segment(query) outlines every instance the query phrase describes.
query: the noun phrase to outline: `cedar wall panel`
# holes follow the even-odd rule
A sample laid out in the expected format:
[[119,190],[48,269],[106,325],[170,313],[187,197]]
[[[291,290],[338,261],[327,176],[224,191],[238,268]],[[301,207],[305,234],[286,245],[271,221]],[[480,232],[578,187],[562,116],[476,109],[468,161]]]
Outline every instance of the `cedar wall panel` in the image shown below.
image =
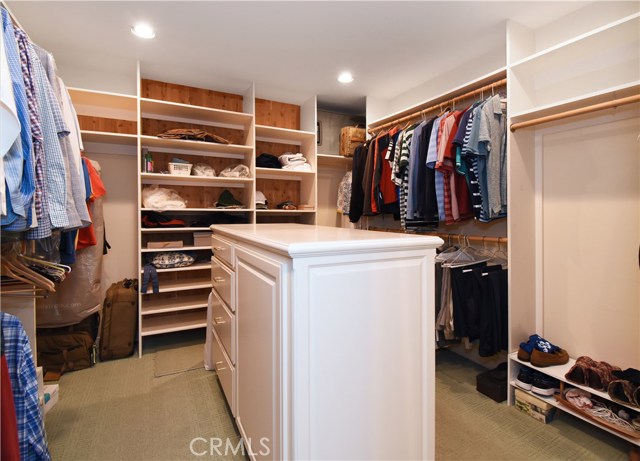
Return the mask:
[[300,152],[300,145],[291,144],[277,143],[262,141],[257,140],[255,144],[256,144],[256,157],[263,153],[268,153],[273,155],[277,157],[283,154],[288,153],[296,153]]
[[296,105],[256,98],[255,101],[255,124],[260,125],[296,130],[300,130],[300,106]]
[[298,206],[300,203],[300,181],[266,179],[262,178],[258,178],[256,181],[256,190],[263,192],[268,202],[269,209],[276,209],[277,204],[288,200],[292,201],[294,205]]
[[78,115],[78,121],[81,130],[102,132],[124,134],[128,134],[137,135],[137,123],[133,121],[124,120],[82,115]]
[[144,98],[174,102],[184,104],[238,112],[243,112],[243,96],[235,94],[216,91],[163,82],[147,79],[141,79],[141,97]]

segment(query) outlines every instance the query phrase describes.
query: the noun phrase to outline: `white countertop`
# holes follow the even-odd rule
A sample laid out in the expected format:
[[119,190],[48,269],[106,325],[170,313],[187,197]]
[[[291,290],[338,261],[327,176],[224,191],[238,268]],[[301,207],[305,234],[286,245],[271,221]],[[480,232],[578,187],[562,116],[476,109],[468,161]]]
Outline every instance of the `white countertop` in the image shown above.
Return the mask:
[[212,225],[211,230],[216,234],[221,235],[249,242],[259,246],[273,249],[293,257],[340,252],[395,251],[424,249],[432,249],[440,246],[443,242],[439,237],[341,228],[298,224],[235,224],[231,225]]

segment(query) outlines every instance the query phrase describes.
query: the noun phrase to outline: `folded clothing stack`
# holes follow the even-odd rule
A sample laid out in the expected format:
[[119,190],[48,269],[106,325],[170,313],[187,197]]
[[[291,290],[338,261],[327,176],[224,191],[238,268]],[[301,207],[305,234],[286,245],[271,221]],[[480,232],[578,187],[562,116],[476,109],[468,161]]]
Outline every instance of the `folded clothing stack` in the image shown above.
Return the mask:
[[282,165],[282,169],[298,171],[311,171],[311,165],[307,161],[305,157],[300,153],[295,154],[288,152],[284,154],[279,156],[278,159],[281,165]]

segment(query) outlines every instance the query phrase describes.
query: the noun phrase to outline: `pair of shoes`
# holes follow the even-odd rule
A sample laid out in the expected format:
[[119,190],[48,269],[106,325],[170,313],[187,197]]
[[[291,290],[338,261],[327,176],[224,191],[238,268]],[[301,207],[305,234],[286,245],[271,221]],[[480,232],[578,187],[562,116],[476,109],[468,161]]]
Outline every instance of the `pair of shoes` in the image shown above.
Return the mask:
[[518,359],[531,362],[532,366],[543,367],[566,364],[569,360],[569,356],[566,350],[554,345],[547,340],[536,334],[530,336],[528,341],[520,343],[517,355]]
[[565,376],[567,380],[577,384],[585,385],[594,389],[603,391],[607,391],[610,383],[615,380],[613,371],[620,371],[620,368],[603,361],[598,362],[587,356],[582,356],[577,359],[575,363],[568,371]]
[[640,407],[640,385],[628,380],[619,379],[615,379],[609,383],[607,391],[611,399],[619,403]]
[[531,369],[527,367],[521,367],[515,382],[516,386],[524,390],[527,390],[543,396],[551,396],[560,391],[560,381],[545,374]]

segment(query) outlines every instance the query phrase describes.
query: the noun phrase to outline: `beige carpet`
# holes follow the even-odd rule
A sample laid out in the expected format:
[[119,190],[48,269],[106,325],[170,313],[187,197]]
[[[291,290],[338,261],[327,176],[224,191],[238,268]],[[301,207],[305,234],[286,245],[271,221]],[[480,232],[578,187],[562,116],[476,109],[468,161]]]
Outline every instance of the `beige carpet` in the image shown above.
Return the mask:
[[204,364],[203,358],[204,354],[204,347],[202,343],[190,346],[170,349],[158,351],[154,354],[155,362],[154,376],[157,378],[170,375],[203,368]]
[[[139,359],[135,357],[101,363],[92,368],[63,375],[60,384],[60,400],[47,416],[45,423],[53,461],[135,461],[170,461],[199,459],[234,461],[247,459],[229,449],[226,454],[202,453],[210,448],[205,441],[221,439],[232,448],[238,446],[239,438],[215,374],[202,368],[155,378],[156,354],[168,349],[163,343],[159,348],[149,350]],[[482,369],[476,365],[446,350],[437,354],[436,391],[436,459],[441,460],[626,460],[628,447],[625,441],[562,413],[550,424],[545,425],[504,404],[499,404],[475,391],[475,375]],[[182,345],[175,343],[171,347],[188,350],[189,364],[202,358],[202,339]]]

